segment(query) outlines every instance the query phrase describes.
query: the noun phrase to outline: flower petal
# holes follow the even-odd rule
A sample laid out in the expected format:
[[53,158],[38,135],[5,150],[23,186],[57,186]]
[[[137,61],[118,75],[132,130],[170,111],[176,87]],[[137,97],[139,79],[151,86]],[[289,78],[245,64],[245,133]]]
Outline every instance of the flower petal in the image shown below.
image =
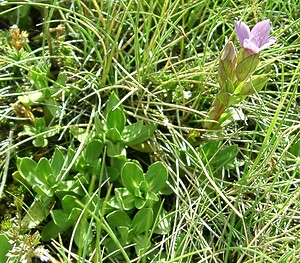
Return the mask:
[[236,21],[234,22],[235,26],[236,33],[237,35],[240,43],[243,47],[244,40],[250,38],[250,30],[249,28],[244,22],[240,21]]
[[274,44],[277,40],[275,37],[272,37],[268,39],[266,43],[265,41],[265,44],[260,47],[260,50],[262,50]]
[[258,54],[260,52],[260,48],[253,42],[249,39],[245,39],[243,45],[244,48],[248,50],[252,53],[254,54]]
[[250,33],[250,37],[255,44],[259,47],[261,47],[268,41],[270,33],[270,21],[271,20],[267,19],[256,24],[253,28]]

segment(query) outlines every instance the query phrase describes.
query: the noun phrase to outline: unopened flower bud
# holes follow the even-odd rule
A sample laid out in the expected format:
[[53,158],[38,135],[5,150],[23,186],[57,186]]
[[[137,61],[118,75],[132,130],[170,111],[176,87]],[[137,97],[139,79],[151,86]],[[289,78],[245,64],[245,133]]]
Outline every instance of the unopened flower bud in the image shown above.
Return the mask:
[[225,46],[220,59],[218,73],[218,81],[222,90],[225,90],[231,92],[233,91],[225,89],[231,86],[229,85],[225,85],[229,83],[227,82],[233,81],[234,77],[236,60],[237,58],[237,54],[234,46],[232,42],[230,41]]

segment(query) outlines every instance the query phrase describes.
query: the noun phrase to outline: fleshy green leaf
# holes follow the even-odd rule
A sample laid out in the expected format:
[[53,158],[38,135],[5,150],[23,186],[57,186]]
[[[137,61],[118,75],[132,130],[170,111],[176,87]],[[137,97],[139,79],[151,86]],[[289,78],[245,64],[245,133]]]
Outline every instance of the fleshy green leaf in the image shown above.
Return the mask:
[[151,137],[154,133],[155,132],[157,127],[156,124],[152,124],[142,125],[142,127],[139,121],[138,124],[134,124],[126,126],[122,134],[123,137],[124,135],[125,144],[130,146],[133,145],[139,144],[145,141]]
[[46,130],[46,126],[45,119],[43,118],[36,118],[34,124],[37,134],[38,133],[42,132]]
[[50,162],[51,166],[51,168],[55,177],[62,173],[63,167],[64,167],[65,157],[62,151],[62,148],[58,147],[56,147],[54,153]]
[[143,198],[137,197],[135,197],[135,201],[134,203],[136,208],[141,209],[148,203],[148,200]]
[[121,241],[126,244],[131,241],[130,239],[132,231],[129,227],[124,226],[120,226],[119,228],[118,226],[118,231],[121,237]]
[[62,201],[61,201],[64,212],[69,213],[71,213],[72,209],[77,206],[78,206],[76,202],[77,198],[74,195],[68,194],[66,195],[62,198]]
[[116,128],[119,132],[120,133],[122,132],[125,126],[126,120],[126,118],[124,112],[120,108],[116,108],[109,111],[107,115],[106,126],[107,124],[107,129]]
[[35,200],[27,211],[27,212],[22,220],[22,226],[24,227],[23,231],[37,227],[40,223],[46,219],[49,214],[53,204],[53,199],[48,197],[44,197],[44,198]]
[[300,138],[299,140],[292,144],[292,145],[289,149],[288,151],[296,157],[298,157],[299,159],[300,155]]
[[65,231],[64,229],[60,228],[51,220],[51,221],[44,226],[42,232],[42,240],[48,242],[52,240],[50,239],[54,239],[58,237],[59,233],[61,233]]
[[70,127],[70,131],[73,136],[79,141],[81,142],[87,139],[88,135],[86,132],[86,129],[78,127]]
[[122,138],[119,131],[115,128],[110,128],[110,129],[106,131],[105,136],[106,140],[108,140],[114,143],[122,142]]
[[36,162],[31,159],[27,157],[23,158],[18,160],[21,160],[19,161],[18,170],[21,176],[32,186],[36,184],[37,184],[36,170],[36,166],[37,166]]
[[36,172],[35,172],[37,177],[40,181],[46,185],[48,185],[48,181],[47,179],[50,174],[54,174],[53,173],[51,166],[49,162],[46,158],[42,157],[39,161],[36,167]]
[[124,149],[124,146],[122,142],[119,142],[114,144],[113,142],[109,141],[107,141],[107,155],[110,157],[114,157],[118,156],[122,154],[123,155],[127,154],[126,153]]
[[121,172],[121,176],[122,182],[126,189],[133,194],[134,194],[135,190],[139,186],[141,182],[145,180],[145,179],[142,168],[141,169],[140,165],[134,162],[128,162],[124,164],[124,165]]
[[117,210],[107,215],[107,220],[112,226],[117,227],[123,226],[127,227],[131,227],[131,220],[127,213],[124,213],[126,212],[119,210]]
[[134,236],[135,247],[134,247],[137,254],[137,255],[141,256],[142,255],[147,251],[148,251],[149,247],[151,246],[151,242],[149,240],[148,235],[141,234],[139,235]]
[[156,193],[163,189],[167,181],[168,177],[168,171],[165,165],[161,162],[156,162],[149,166],[148,170],[145,176],[147,182],[149,187],[149,191],[152,191]]
[[130,145],[129,145],[130,147],[137,151],[145,153],[152,153],[154,152],[154,148],[150,141],[148,140],[146,141],[138,144]]
[[136,199],[133,194],[132,194],[129,192],[124,188],[116,188],[115,190],[115,194],[116,198],[124,210],[130,210],[136,207],[135,205],[135,201]]
[[46,147],[48,144],[48,140],[43,136],[37,136],[33,141],[33,145],[36,147]]
[[238,151],[238,147],[235,143],[235,145],[226,146],[218,152],[216,154],[212,159],[209,164],[217,168],[221,168],[223,167],[228,168],[232,168],[233,164],[234,166],[234,161],[237,155]]
[[73,222],[71,222],[68,220],[69,216],[69,213],[67,213],[64,211],[60,209],[58,210],[54,210],[53,208],[50,213],[52,217],[54,223],[61,229],[66,230],[71,226]]
[[144,208],[137,212],[132,221],[132,228],[133,228],[135,233],[138,234],[142,234],[140,233],[146,232],[150,229],[153,223],[153,212],[151,208]]
[[124,140],[129,141],[135,138],[135,136],[141,132],[143,125],[143,121],[141,120],[137,122],[126,126],[123,131],[122,134]]
[[116,92],[112,92],[107,103],[106,107],[104,111],[104,116],[107,118],[108,113],[116,106],[119,102],[120,101],[118,97],[115,93]]
[[13,245],[9,243],[9,240],[7,236],[6,235],[2,233],[1,235],[0,233],[0,262],[8,262],[8,257],[5,255],[12,249]]
[[84,152],[85,159],[87,163],[92,164],[96,161],[99,160],[101,153],[102,155],[103,147],[103,143],[101,140],[97,139],[94,139],[90,141],[86,147],[85,151]]
[[222,104],[226,106],[230,106],[229,103],[232,95],[228,92],[219,92],[221,93],[217,94],[217,98]]
[[261,91],[264,87],[268,81],[269,79],[268,77],[263,75],[258,75],[260,76],[253,76],[250,81],[245,82],[245,83],[242,88],[240,93],[244,96],[255,94]]

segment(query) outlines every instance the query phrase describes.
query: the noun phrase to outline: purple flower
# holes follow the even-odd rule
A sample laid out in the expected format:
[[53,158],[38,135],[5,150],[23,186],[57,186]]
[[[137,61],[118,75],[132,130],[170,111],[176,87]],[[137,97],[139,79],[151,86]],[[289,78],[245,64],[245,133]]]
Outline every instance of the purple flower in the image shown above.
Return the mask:
[[270,31],[270,21],[271,20],[267,19],[256,24],[250,32],[249,28],[244,22],[240,21],[235,21],[235,28],[239,41],[243,48],[248,50],[252,53],[255,54],[259,54],[260,51],[270,46],[275,43],[277,39],[274,37],[270,37],[269,39]]

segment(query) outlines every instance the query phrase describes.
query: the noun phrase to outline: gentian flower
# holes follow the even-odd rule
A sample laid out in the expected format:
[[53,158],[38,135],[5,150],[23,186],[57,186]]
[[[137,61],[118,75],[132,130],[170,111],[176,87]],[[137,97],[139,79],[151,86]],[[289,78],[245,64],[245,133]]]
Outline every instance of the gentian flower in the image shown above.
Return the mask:
[[259,54],[261,50],[262,50],[270,46],[276,42],[278,40],[274,37],[270,37],[269,39],[270,31],[270,21],[271,20],[267,19],[256,24],[250,32],[249,28],[244,22],[240,21],[235,21],[235,29],[240,43],[244,49],[248,50],[252,53],[255,54]]

